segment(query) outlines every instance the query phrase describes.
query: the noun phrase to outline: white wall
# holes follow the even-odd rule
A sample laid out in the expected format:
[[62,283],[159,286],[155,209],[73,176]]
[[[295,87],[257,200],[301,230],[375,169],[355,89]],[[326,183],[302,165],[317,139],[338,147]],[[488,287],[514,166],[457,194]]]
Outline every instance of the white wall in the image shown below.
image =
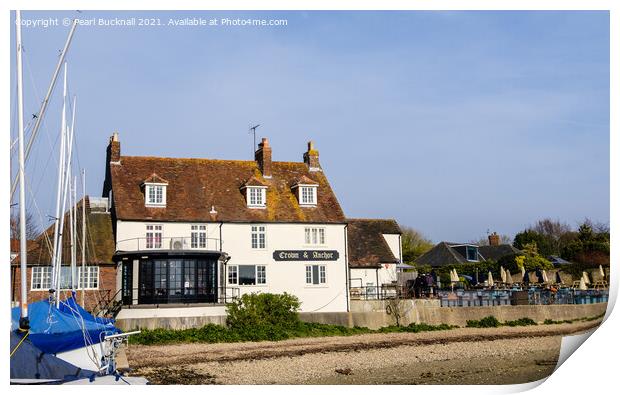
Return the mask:
[[[222,228],[222,250],[232,257],[226,265],[266,265],[266,285],[237,285],[219,284],[219,286],[238,287],[241,294],[254,292],[289,293],[296,295],[302,303],[300,311],[341,312],[347,310],[346,258],[345,225],[299,224],[279,224],[275,223],[257,224],[247,224],[223,223]],[[190,237],[192,223],[182,223],[117,221],[117,236],[118,250],[132,251],[137,249],[137,242],[132,239],[141,238],[141,247],[145,246],[146,224],[158,224],[163,226],[162,230],[164,241],[172,237]],[[340,254],[337,261],[274,261],[273,250],[336,250]],[[326,284],[316,285],[306,285],[305,280],[305,264],[317,264],[326,266]],[[325,228],[325,246],[306,245],[304,230],[308,226]],[[251,225],[260,225],[266,228],[266,248],[261,250],[251,248]],[[207,223],[207,238],[220,239],[220,223]],[[219,250],[219,244],[214,240],[208,240],[208,249]],[[169,245],[164,244],[161,249],[168,249]],[[225,282],[228,276],[224,276]]]
[[[393,283],[392,282],[397,280],[396,264],[382,264],[382,266],[379,270],[372,268],[367,269],[363,268],[351,268],[351,287],[359,287],[361,278],[361,286],[374,286]],[[378,285],[377,282],[377,276],[378,278]]]
[[387,243],[393,255],[402,263],[401,235],[399,234],[383,234],[383,236]]

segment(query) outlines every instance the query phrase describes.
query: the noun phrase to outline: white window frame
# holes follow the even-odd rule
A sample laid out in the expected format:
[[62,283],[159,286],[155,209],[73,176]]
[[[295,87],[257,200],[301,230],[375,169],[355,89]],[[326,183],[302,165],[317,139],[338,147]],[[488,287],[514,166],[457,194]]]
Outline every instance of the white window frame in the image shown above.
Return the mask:
[[304,227],[304,244],[310,246],[326,246],[326,229],[323,227]]
[[[239,275],[238,266],[236,265],[227,265],[227,284],[230,285],[238,285],[239,283]],[[231,282],[231,275],[233,275],[234,273],[234,282]]]
[[[227,265],[227,285],[234,285],[246,287],[263,286],[267,284],[267,274],[266,265],[247,264],[237,264],[233,265]],[[254,266],[254,274],[255,284],[240,284],[240,273],[239,266]],[[234,273],[235,281],[233,282],[230,281],[232,272]]]
[[[165,207],[166,205],[167,184],[159,183],[145,183],[145,206],[150,207]],[[157,196],[157,192],[161,187],[161,196]],[[150,195],[153,190],[153,196]]]
[[190,239],[190,248],[195,249],[207,249],[207,224],[196,224],[191,226]]
[[[146,244],[145,249],[161,249],[163,244],[163,225],[159,224],[146,224],[146,230],[145,234]],[[159,240],[157,240],[157,235],[159,235]],[[149,240],[151,240],[150,246],[149,244]]]
[[306,206],[311,207],[317,205],[317,193],[318,187],[315,185],[298,184],[298,199],[300,206]]
[[254,250],[266,250],[266,229],[265,225],[251,225],[251,248]]
[[[82,276],[82,267],[78,267],[78,271],[79,285],[78,289],[89,290],[95,289],[99,289],[100,279],[99,273],[100,274],[99,266],[89,265],[85,266],[86,272],[86,276],[84,279]],[[86,282],[86,286],[84,286],[84,282]]]
[[267,199],[266,193],[267,187],[261,186],[247,186],[246,189],[246,196],[247,206],[250,208],[266,208],[266,197]]
[[[319,287],[327,285],[327,274],[326,265],[320,265],[306,264],[305,267],[305,285],[309,287]],[[314,281],[313,269],[314,265],[318,267],[318,283],[315,284]]]
[[[35,290],[49,290],[51,287],[51,282],[52,266],[33,266],[31,272],[31,282],[30,289],[34,291]],[[35,283],[35,273],[37,273],[37,283]],[[46,287],[43,285],[47,285]]]

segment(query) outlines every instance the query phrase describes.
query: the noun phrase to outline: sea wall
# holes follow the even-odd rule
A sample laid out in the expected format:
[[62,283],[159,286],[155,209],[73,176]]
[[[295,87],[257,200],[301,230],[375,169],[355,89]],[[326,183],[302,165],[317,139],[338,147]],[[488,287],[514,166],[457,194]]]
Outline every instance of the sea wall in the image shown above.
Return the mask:
[[[397,303],[388,301],[350,301],[351,312],[312,312],[300,313],[300,317],[303,321],[348,326],[359,326],[373,329],[396,324],[394,311],[400,311],[400,324],[421,323],[436,325],[444,323],[452,325],[465,326],[467,320],[477,320],[492,315],[502,322],[526,317],[541,323],[547,319],[557,321],[570,320],[601,315],[606,311],[607,303],[572,305],[539,305],[460,307],[441,307],[439,300],[417,300],[402,300]],[[203,326],[209,323],[225,325],[226,320],[225,309],[222,305],[213,307],[143,308],[123,309],[117,317],[117,326],[123,330],[164,328],[169,329],[183,329]]]

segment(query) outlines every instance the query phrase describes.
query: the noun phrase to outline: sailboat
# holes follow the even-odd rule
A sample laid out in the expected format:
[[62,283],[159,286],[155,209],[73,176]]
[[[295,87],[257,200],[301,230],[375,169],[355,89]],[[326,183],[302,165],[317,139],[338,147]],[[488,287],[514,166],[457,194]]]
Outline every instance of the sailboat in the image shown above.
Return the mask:
[[[59,172],[57,194],[52,266],[52,283],[48,299],[28,304],[27,293],[27,262],[25,196],[25,170],[23,108],[21,14],[19,9],[16,13],[16,49],[18,117],[18,134],[20,237],[20,279],[21,283],[20,306],[12,309],[11,346],[10,362],[11,368],[11,382],[17,384],[48,383],[91,383],[98,381],[107,384],[145,384],[145,379],[133,377],[124,378],[117,372],[115,358],[120,345],[132,333],[123,333],[115,327],[112,320],[91,315],[76,301],[76,291],[78,284],[76,265],[76,229],[75,201],[76,179],[71,189],[71,164],[75,116],[75,100],[73,105],[72,126],[68,126],[66,114],[67,84],[67,70],[65,62]],[[71,253],[71,297],[61,301],[60,289],[61,281],[62,250],[65,210],[67,200],[69,204],[69,226]],[[61,56],[60,66],[76,25],[75,20],[66,44]],[[51,94],[60,67],[58,66],[47,94]]]

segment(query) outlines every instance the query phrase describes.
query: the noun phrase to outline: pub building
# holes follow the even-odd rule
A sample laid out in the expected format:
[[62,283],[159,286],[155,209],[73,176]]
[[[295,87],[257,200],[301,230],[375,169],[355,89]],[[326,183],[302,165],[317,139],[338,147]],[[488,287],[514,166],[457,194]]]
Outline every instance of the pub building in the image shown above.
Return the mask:
[[[350,277],[387,278],[400,257],[400,231],[395,223],[387,230],[376,226],[362,227],[355,220],[354,244],[348,244],[348,222],[319,162],[319,152],[310,141],[301,162],[272,161],[272,147],[265,137],[258,145],[254,161],[126,156],[122,155],[118,133],[113,133],[107,148],[105,174],[101,198],[91,198],[86,201],[106,206],[101,217],[111,224],[107,232],[89,231],[88,238],[105,249],[98,253],[115,272],[116,281],[96,281],[100,295],[111,295],[120,309],[119,319],[191,315],[209,316],[225,314],[225,303],[247,293],[288,293],[299,297],[302,312],[345,312],[349,310]],[[364,255],[375,256],[377,252],[386,258],[377,262],[364,259]],[[38,288],[45,290],[45,277]],[[349,265],[350,254],[356,261]]]
[[319,152],[310,141],[301,162],[281,162],[272,160],[272,148],[266,137],[258,144],[254,161],[121,156],[119,136],[116,132],[109,141],[103,196],[109,199],[114,223],[116,249],[114,258],[118,265],[123,306],[189,303],[225,303],[238,296],[251,292],[288,293],[299,297],[302,312],[343,312],[348,310],[349,269],[347,259],[347,220],[319,162]]

